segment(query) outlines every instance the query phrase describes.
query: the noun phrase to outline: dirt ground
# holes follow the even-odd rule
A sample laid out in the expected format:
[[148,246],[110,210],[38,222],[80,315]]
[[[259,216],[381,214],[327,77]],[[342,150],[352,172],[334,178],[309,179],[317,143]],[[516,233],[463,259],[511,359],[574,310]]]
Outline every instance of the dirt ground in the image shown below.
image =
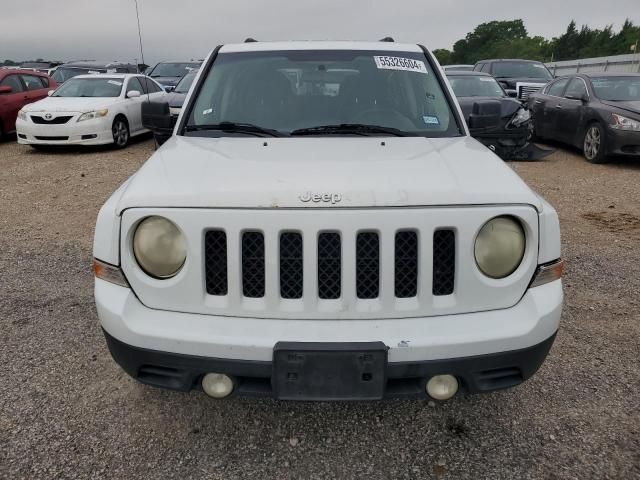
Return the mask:
[[640,161],[619,161],[603,166],[587,164],[577,153],[560,150],[540,162],[511,164],[516,171],[559,210],[562,228],[563,256],[569,262],[565,282],[566,301],[561,329],[547,361],[535,377],[515,389],[481,396],[461,396],[442,404],[419,401],[392,401],[369,403],[283,403],[270,400],[244,399],[216,402],[200,392],[178,393],[143,386],[128,377],[110,358],[98,324],[92,297],[91,246],[96,212],[113,190],[145,161],[153,151],[152,141],[145,139],[122,151],[102,149],[41,153],[12,142],[0,143],[0,446],[0,479],[100,478],[259,479],[320,478],[441,479],[640,479]]

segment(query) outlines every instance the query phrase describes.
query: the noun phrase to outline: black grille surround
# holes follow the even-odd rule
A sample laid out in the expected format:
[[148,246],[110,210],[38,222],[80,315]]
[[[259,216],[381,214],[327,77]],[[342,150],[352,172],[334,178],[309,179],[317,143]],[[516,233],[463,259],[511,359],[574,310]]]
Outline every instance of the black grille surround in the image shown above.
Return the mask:
[[227,241],[226,232],[219,230],[212,230],[205,233],[205,244],[204,248],[205,260],[205,268],[206,290],[209,295],[227,295],[228,291],[227,252]]
[[356,240],[356,291],[358,299],[374,299],[379,296],[380,276],[380,254],[379,235],[375,232],[362,232],[357,235]]
[[394,285],[395,296],[398,298],[411,298],[417,296],[419,259],[418,256],[418,236],[416,231],[400,231],[395,234]]
[[265,294],[265,259],[264,236],[262,232],[252,231],[247,231],[242,234],[242,280],[243,296],[251,298],[262,298]]
[[298,299],[302,297],[303,291],[303,244],[302,235],[297,232],[283,232],[280,236],[280,297],[286,299]]
[[318,239],[318,254],[317,258],[318,278],[318,295],[320,299],[338,299],[341,295],[341,265],[342,261],[341,254],[341,238],[339,233],[333,232],[324,232],[319,234]]
[[34,115],[30,115],[32,122],[36,124],[53,125],[66,124],[74,116],[59,116],[48,120],[42,116]]
[[[433,232],[433,242],[431,255],[421,253],[421,232],[409,229],[401,229],[391,233],[394,239],[393,250],[385,254],[381,247],[381,234],[376,231],[360,231],[346,240],[339,231],[322,231],[317,234],[316,258],[306,260],[317,262],[312,275],[317,276],[317,298],[321,300],[334,300],[342,298],[343,264],[348,266],[347,278],[355,284],[355,297],[360,300],[380,299],[382,286],[382,268],[383,256],[393,256],[392,267],[385,275],[393,274],[393,296],[398,299],[416,298],[420,293],[420,277],[423,273],[432,276],[431,296],[451,295],[455,288],[456,256],[456,235],[454,229],[441,229]],[[265,235],[260,231],[245,230],[240,235],[240,252],[236,252],[241,268],[241,294],[248,298],[264,298],[266,290],[266,267],[274,268],[278,291],[280,299],[303,299],[305,266],[304,236],[302,232],[284,230],[269,238],[278,243],[278,250],[272,250],[278,257],[276,261],[265,259]],[[228,257],[228,234],[222,229],[212,229],[204,233],[204,270],[207,295],[226,296],[233,287],[229,283],[229,270],[235,259]],[[355,242],[347,248],[355,258],[343,259],[344,241]]]
[[433,284],[432,291],[433,295],[438,296],[449,295],[453,293],[455,281],[455,258],[456,254],[455,243],[455,234],[453,230],[436,230],[433,236]]

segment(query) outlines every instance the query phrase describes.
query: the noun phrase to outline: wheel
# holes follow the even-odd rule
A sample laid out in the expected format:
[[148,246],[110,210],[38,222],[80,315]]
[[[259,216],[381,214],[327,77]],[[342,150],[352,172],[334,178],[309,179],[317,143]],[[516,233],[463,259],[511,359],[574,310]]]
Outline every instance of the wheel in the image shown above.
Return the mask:
[[586,130],[583,145],[584,156],[588,162],[596,164],[607,163],[607,158],[605,152],[605,137],[604,130],[599,123],[591,123]]
[[117,148],[123,148],[127,146],[129,142],[130,136],[129,127],[127,121],[122,117],[117,117],[114,121],[112,126],[112,130],[114,145]]

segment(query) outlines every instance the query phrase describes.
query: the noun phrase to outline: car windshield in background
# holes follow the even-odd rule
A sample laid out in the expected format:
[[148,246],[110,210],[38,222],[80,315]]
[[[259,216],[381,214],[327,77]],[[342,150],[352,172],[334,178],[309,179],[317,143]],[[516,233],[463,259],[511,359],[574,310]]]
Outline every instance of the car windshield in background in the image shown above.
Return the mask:
[[496,80],[492,77],[486,76],[457,76],[449,75],[448,79],[456,96],[459,97],[477,97],[481,96],[488,97],[502,97],[506,95],[503,90]]
[[117,78],[110,78],[75,78],[71,79],[58,88],[52,96],[57,97],[118,97],[121,92],[123,84],[123,79]]
[[596,77],[591,79],[594,90],[597,97],[602,100],[613,101],[640,101],[640,76],[635,77]]
[[193,70],[199,68],[199,63],[160,63],[151,71],[149,76],[154,77],[181,77]]
[[532,78],[546,80],[551,80],[553,77],[547,69],[542,63],[528,62],[516,62],[502,61],[493,63],[492,72],[491,72],[494,77],[505,78]]
[[248,126],[269,130],[268,134],[299,135],[381,135],[448,136],[459,135],[460,131],[447,99],[437,78],[422,52],[400,52],[345,50],[297,50],[219,54],[204,83],[191,110],[185,130],[219,136],[231,131],[238,132],[238,126],[244,125],[244,133],[261,134],[266,132],[249,131]]
[[79,68],[74,68],[60,67],[53,73],[52,78],[58,83],[63,83],[72,78],[79,75],[84,75],[94,73],[101,73],[105,71],[94,70]]
[[177,85],[173,92],[187,94],[197,74],[197,71],[192,71],[183,77]]

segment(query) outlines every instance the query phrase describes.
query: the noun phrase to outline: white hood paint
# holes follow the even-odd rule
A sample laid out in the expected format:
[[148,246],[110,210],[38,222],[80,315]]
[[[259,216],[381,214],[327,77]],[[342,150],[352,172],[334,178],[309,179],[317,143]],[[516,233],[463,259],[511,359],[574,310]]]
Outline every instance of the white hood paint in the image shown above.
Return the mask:
[[87,112],[107,108],[120,100],[119,97],[108,98],[100,97],[85,98],[79,97],[48,97],[27,105],[22,110],[28,113],[41,112]]
[[[529,204],[541,211],[542,201],[506,164],[485,147],[470,137],[431,139],[420,137],[348,137],[262,138],[254,137],[200,138],[175,136],[154,154],[132,178],[118,203],[117,211],[138,207],[250,208],[395,207],[460,205]],[[303,202],[298,197],[306,193],[335,194],[342,196],[339,204]]]

